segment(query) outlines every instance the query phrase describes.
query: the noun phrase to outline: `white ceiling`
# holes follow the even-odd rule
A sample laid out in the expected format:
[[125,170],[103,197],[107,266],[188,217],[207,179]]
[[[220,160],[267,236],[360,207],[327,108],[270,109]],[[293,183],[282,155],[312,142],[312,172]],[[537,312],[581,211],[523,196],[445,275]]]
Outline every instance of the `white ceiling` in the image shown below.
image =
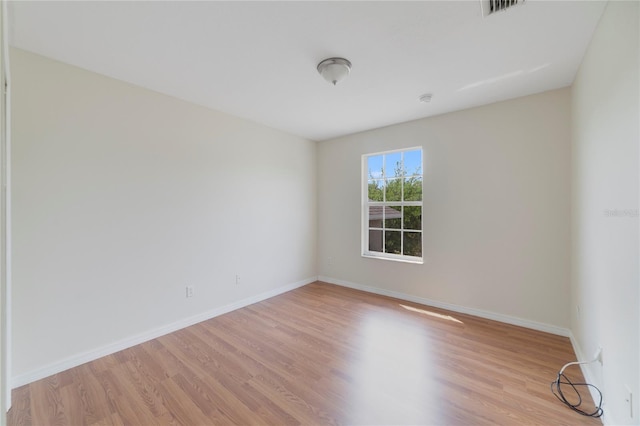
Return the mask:
[[[151,2],[11,2],[9,6],[10,42],[14,46],[166,94],[242,117],[316,141],[347,134],[571,85],[606,3],[598,1],[550,1],[528,0],[521,6],[483,18],[479,0],[471,1],[381,1],[273,2],[269,1]],[[334,88],[316,73],[317,62],[332,56],[342,56],[354,63],[350,77]],[[420,103],[417,98],[428,91],[434,94],[431,104]]]

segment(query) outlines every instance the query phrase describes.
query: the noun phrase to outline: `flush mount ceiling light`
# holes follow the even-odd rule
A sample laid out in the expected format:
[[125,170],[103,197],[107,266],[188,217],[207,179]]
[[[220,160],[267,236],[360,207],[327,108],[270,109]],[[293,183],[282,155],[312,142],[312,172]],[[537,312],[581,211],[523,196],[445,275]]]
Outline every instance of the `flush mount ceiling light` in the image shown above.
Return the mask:
[[319,74],[327,81],[333,84],[334,86],[349,75],[351,67],[351,62],[343,58],[329,58],[320,62],[317,67]]

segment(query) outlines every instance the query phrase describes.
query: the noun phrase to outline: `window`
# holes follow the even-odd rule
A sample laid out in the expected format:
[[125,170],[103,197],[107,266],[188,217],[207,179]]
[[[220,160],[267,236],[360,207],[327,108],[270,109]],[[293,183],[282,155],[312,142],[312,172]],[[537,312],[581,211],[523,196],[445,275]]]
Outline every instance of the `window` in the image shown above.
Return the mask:
[[363,155],[363,168],[362,187],[363,201],[362,256],[422,263],[422,216],[423,202],[422,197],[423,177],[421,148],[411,148],[411,149]]

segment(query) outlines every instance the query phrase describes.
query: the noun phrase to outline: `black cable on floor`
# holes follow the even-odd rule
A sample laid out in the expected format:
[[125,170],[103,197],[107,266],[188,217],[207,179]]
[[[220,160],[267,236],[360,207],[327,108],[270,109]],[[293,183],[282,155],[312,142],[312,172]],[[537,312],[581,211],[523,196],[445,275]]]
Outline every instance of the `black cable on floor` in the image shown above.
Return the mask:
[[[579,413],[582,415],[597,418],[603,416],[602,401],[602,393],[596,386],[586,383],[572,383],[570,379],[563,373],[565,366],[558,374],[557,379],[551,383],[551,392],[562,402],[574,411]],[[599,393],[599,401],[594,412],[588,412],[580,408],[583,401],[577,387],[593,388]],[[566,398],[562,388],[564,384],[570,386],[570,390],[577,396],[577,403],[572,403]]]

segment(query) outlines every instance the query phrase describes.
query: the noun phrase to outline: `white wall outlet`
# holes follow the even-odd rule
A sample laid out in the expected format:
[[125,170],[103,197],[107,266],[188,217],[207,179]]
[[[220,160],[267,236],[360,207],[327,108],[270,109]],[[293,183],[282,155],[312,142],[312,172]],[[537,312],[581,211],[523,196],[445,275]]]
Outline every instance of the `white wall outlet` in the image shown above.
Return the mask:
[[237,273],[235,277],[235,284],[238,285],[240,284],[240,277]]
[[193,297],[194,291],[194,287],[192,286],[186,286],[186,297],[189,298]]
[[629,418],[633,419],[634,415],[633,410],[633,395],[631,390],[629,386],[625,384],[625,401],[627,405],[628,408]]
[[603,351],[602,347],[598,347],[595,352],[594,355],[593,359],[598,361],[602,366],[603,364]]

